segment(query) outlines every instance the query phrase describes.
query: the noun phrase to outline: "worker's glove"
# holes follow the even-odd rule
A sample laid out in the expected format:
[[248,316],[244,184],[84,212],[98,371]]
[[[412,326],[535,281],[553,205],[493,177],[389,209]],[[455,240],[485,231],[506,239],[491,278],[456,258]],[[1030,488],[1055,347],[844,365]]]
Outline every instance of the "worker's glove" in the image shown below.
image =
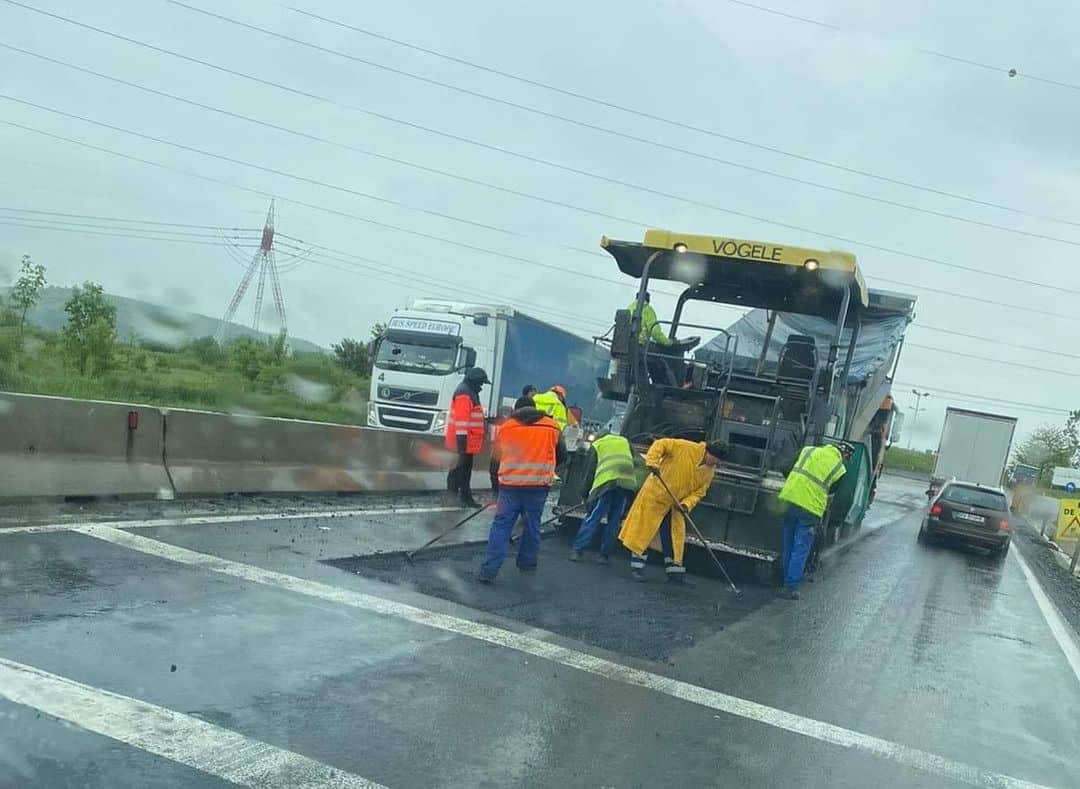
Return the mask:
[[467,435],[457,434],[456,439],[457,450],[459,454],[467,454]]

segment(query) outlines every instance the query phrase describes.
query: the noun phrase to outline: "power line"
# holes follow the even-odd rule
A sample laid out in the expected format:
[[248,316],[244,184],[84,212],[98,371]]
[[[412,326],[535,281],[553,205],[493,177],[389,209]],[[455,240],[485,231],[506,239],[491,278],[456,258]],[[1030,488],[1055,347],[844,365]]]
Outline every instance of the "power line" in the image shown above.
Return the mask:
[[674,146],[655,140],[639,137],[582,121],[577,119],[499,98],[491,95],[420,75],[307,41],[175,0],[166,0],[171,4],[247,29],[318,51],[439,87],[581,127],[731,166],[865,199],[958,221],[1041,239],[1079,246],[1080,243],[1052,236],[1030,232],[890,200],[838,188],[760,168],[753,167]]
[[[284,126],[183,97],[64,61],[0,42],[0,47],[142,91],[199,108],[285,133],[347,150],[392,163],[552,205],[601,217],[634,224],[648,224],[526,192],[384,154],[357,146]],[[597,250],[555,243],[553,246],[595,256],[605,256]],[[552,242],[533,238],[546,244]]]
[[[59,232],[76,233],[82,235],[102,236],[142,240],[176,242],[181,243],[220,246],[220,241],[213,241],[188,238],[177,238],[162,236],[149,236],[138,234],[131,234],[112,232],[108,232],[81,227],[69,227],[50,225],[34,224],[27,222],[8,221],[0,218],[0,226],[16,227],[24,229],[30,229]],[[255,243],[250,246],[254,248],[259,245]]]
[[[931,56],[980,68],[1000,74],[1008,74],[1012,77],[1021,78],[1074,90],[1080,90],[1080,85],[1055,79],[1043,77],[980,61],[920,47],[914,47],[915,51]],[[761,12],[831,30],[851,34],[859,34],[863,32],[814,19],[800,16],[742,0],[726,0],[730,3],[750,8]]]
[[233,226],[194,224],[141,219],[72,213],[37,209],[32,209],[10,206],[0,206],[0,211],[45,215],[81,219],[99,220],[120,223],[177,227],[195,229],[222,230],[234,232],[247,232],[258,234],[262,232],[260,228],[242,228]]
[[[0,47],[142,91],[281,132],[359,153],[370,157],[550,205],[590,215],[644,227],[651,223],[531,193],[384,154],[203,103],[64,61],[0,42]],[[721,206],[692,200],[558,163],[456,135],[446,135],[441,131],[409,123],[413,127],[517,158],[628,188],[644,190],[649,193],[728,213],[750,216]],[[844,237],[831,235],[763,217],[751,217],[757,220],[899,255],[953,268],[1062,292],[1059,286],[982,270]],[[1080,242],[1016,230],[1020,234],[1080,247]],[[569,245],[553,244],[558,247],[590,255],[603,255],[599,251]],[[1014,229],[970,220],[976,223],[1010,231]],[[969,221],[964,218],[931,211],[935,215]],[[371,199],[383,199],[366,194]],[[501,232],[515,232],[501,228]]]
[[[593,280],[636,290],[637,286],[632,283],[610,277],[562,268],[542,261],[458,241],[442,236],[402,227],[330,207],[291,198],[284,198],[285,202],[364,222],[377,227],[417,236],[430,241],[447,244],[509,260],[521,262],[567,275],[584,277]],[[167,170],[249,192],[266,196],[274,196],[269,192],[239,185],[230,181],[189,171],[100,146],[11,121],[0,119],[0,123],[18,128],[28,132],[66,141],[76,145]],[[103,125],[114,130],[158,141],[154,138],[134,132],[127,132],[120,127],[101,123],[62,111],[43,108],[43,109],[97,125]],[[675,296],[679,294],[657,288],[658,293]],[[247,165],[259,169],[266,169],[260,165]],[[23,104],[31,104],[21,99],[14,99]],[[162,139],[163,145],[173,145]],[[219,159],[216,154],[207,154]],[[242,164],[248,163],[234,160]]]
[[931,392],[948,394],[973,401],[983,401],[1035,409],[1039,412],[1050,412],[1068,415],[1070,410],[1043,404],[1030,403],[1002,398],[997,398],[960,391],[939,388],[935,386],[901,381],[896,380],[893,384],[905,387],[911,386],[916,388],[930,390]]
[[[469,285],[461,285],[431,276],[429,273],[404,268],[396,261],[393,265],[387,261],[353,253],[314,243],[307,243],[307,246],[314,250],[316,255],[331,259],[375,272],[405,279],[406,283],[414,287],[417,281],[434,285],[445,290],[451,290],[461,293],[464,298],[475,299],[479,295],[495,299],[498,303],[506,300],[506,294],[489,291]],[[517,302],[535,311],[557,315],[577,323],[589,323],[605,329],[610,326],[610,322],[585,317],[578,313],[519,300]]]
[[[294,174],[157,137],[0,93],[0,98],[34,108],[180,149],[330,189],[398,206],[506,234],[521,236],[515,231],[482,223],[372,195],[350,188]],[[637,189],[668,198],[825,237],[860,245],[1008,281],[1046,288],[1058,293],[1069,293],[1080,295],[1080,291],[962,265],[923,256],[919,256],[851,239],[822,233],[812,229],[773,220],[695,200],[571,168],[575,172]],[[1049,314],[1069,320],[1080,320],[1070,315],[1058,315],[1027,307],[1000,302],[992,302],[962,293],[943,291],[936,291],[963,298],[1015,308],[1040,314]],[[539,261],[495,253],[565,273],[576,273],[580,276],[626,285],[620,281],[581,272],[571,272],[561,267]],[[901,281],[880,279],[907,287],[931,289]],[[461,242],[444,239],[439,239],[462,247]],[[486,252],[491,250],[465,245]],[[417,231],[403,230],[413,234]]]
[[[420,276],[414,273],[400,274],[388,269],[386,263],[378,261],[382,266],[366,265],[357,261],[355,256],[340,257],[336,255],[323,253],[314,255],[310,262],[349,273],[367,276],[405,287],[414,293],[418,282],[438,287],[441,295],[454,295],[463,300],[475,301],[479,296],[493,299],[495,304],[504,304],[509,301],[510,305],[524,307],[526,311],[534,314],[551,316],[557,322],[565,323],[569,321],[575,332],[585,325],[591,325],[600,330],[606,330],[610,324],[567,313],[554,309],[512,299],[508,300],[506,295],[478,289],[466,288],[442,281]],[[359,260],[372,260],[366,257]]]
[[[146,234],[160,235],[164,237],[175,236],[209,239],[222,239],[221,233],[165,228],[132,226],[125,224],[96,221],[85,221],[33,215],[28,216],[18,215],[12,216],[0,213],[0,219],[39,223],[46,225],[54,225],[124,232],[136,232]],[[251,231],[247,231],[247,237],[237,234],[231,237],[238,240],[247,240],[255,243],[259,242],[259,236]],[[0,208],[0,211],[9,211],[10,209]],[[34,214],[39,212],[30,212]]]
[[955,330],[942,328],[921,323],[913,323],[912,327],[935,332],[972,339],[1021,350],[1053,355],[1059,357],[1080,359],[1080,354],[1073,354],[1062,351],[1015,343],[994,338],[960,332]]
[[[343,104],[329,98],[276,83],[159,47],[109,31],[43,11],[46,15],[114,38],[242,78],[336,106],[351,110],[486,149],[623,187],[732,215],[807,233],[847,244],[853,244],[899,256],[1003,280],[1051,290],[1057,293],[1070,293],[1080,296],[1080,290],[1072,290],[1055,285],[954,263],[847,237],[825,233],[821,231],[685,197],[565,165],[474,140],[351,105]],[[21,7],[26,7],[12,0],[2,0]],[[591,209],[573,208],[595,214]],[[276,36],[282,35],[269,31],[263,31]],[[246,23],[235,22],[243,26],[252,27]],[[212,16],[218,15],[196,9]],[[235,21],[223,16],[224,21]],[[1062,239],[1065,243],[1077,243]],[[348,58],[348,54],[338,53]],[[611,217],[624,221],[633,221]]]
[[[622,105],[490,67],[369,31],[337,20],[293,8],[317,19],[465,65],[623,112],[743,145],[877,180],[981,205],[1050,221],[1079,226],[1080,222],[1065,220],[954,193],[795,153],[778,148]],[[172,4],[203,15],[299,45],[442,88],[582,127],[697,156],[702,156],[695,152],[674,148],[658,141],[634,136],[472,90],[410,72],[287,35],[176,0],[166,0]],[[764,170],[754,171],[785,178],[782,174]],[[831,188],[814,182],[804,181],[808,185]],[[732,166],[742,165],[724,160],[716,160]],[[914,210],[921,210],[916,207],[893,203]],[[854,193],[866,199],[876,198]]]
[[1010,308],[1042,316],[1071,321],[1080,321],[1080,314],[1074,315],[1048,312],[1039,308],[982,298],[965,293],[934,288],[925,285],[906,282],[874,275],[874,280],[884,282],[903,287],[972,301],[983,304]]
[[[632,284],[619,280],[567,269],[540,261],[484,248],[394,225],[389,224],[319,205],[296,200],[290,202],[349,217],[375,225],[506,258],[554,270],[565,275],[574,275],[610,283],[629,288],[635,288]],[[263,192],[211,177],[193,173],[91,144],[58,135],[14,122],[0,119],[1,123],[144,163],[259,194]],[[1080,322],[1080,316],[1047,312],[1036,308],[980,298],[969,294],[944,290],[886,278],[876,277],[876,279],[916,290],[923,290],[982,303],[1025,311],[1044,316]],[[16,102],[39,108],[47,111],[169,145],[173,143],[119,127],[17,99],[10,99]],[[271,169],[215,154],[206,154],[212,157],[250,166],[257,169],[280,173]],[[183,149],[201,153],[198,149],[176,144]],[[299,177],[305,181],[317,184],[321,182]],[[347,187],[340,188],[349,191]]]
[[[75,232],[86,230],[95,235],[107,235],[148,240],[163,240],[184,241],[189,239],[139,235],[132,230],[122,233],[110,233],[96,232],[102,230],[115,230],[114,226],[74,222],[66,223],[53,220],[37,220],[36,224],[6,221],[0,217],[0,224],[35,229],[48,229]],[[305,248],[283,242],[278,246],[297,249],[299,253],[307,257],[316,249],[344,257],[331,258],[379,274],[385,272],[391,266],[387,262],[375,259],[356,255],[314,243]],[[905,347],[918,349],[976,360],[1069,377],[1080,377],[1080,373],[1073,373],[1063,370],[1056,370],[942,348],[907,342]],[[417,280],[438,286],[444,291],[453,290],[469,298],[484,295],[501,300],[504,296],[471,288],[463,288],[443,280],[434,279],[413,270],[403,274],[389,274],[403,280],[408,284],[414,284]],[[607,327],[606,323],[584,318],[576,314],[531,303],[526,305],[532,310],[558,316],[580,323],[590,323],[598,327]],[[206,228],[221,227],[209,225],[183,225],[179,223],[107,217],[109,221],[126,223],[139,222],[146,224]],[[1,207],[0,210],[79,217],[84,215]],[[206,234],[189,233],[184,235],[206,238]],[[975,335],[961,335],[976,339],[991,340]],[[230,242],[236,246],[255,246],[254,238],[251,245],[246,245]],[[1046,353],[1053,352],[1021,345],[1032,350],[1041,350]],[[355,261],[366,261],[374,265],[364,265]],[[960,334],[947,330],[936,329],[951,334]],[[161,231],[175,234],[179,231]],[[40,224],[51,221],[55,224]],[[247,261],[238,261],[247,266]]]
[[905,348],[918,348],[924,350],[996,364],[1010,366],[1044,373],[1076,378],[1080,378],[1080,373],[1075,373],[1064,370],[1047,369],[1047,368],[978,355],[948,349],[905,342]]

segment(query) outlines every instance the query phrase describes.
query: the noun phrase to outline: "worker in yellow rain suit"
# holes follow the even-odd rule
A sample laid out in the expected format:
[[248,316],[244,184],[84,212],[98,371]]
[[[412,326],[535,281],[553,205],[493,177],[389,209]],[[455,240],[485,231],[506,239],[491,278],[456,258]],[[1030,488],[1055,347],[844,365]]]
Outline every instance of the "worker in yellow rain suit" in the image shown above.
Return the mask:
[[[710,443],[664,438],[653,442],[645,457],[645,463],[651,474],[640,489],[622,525],[618,538],[631,554],[631,570],[635,581],[643,582],[647,548],[659,529],[663,538],[667,536],[661,526],[668,518],[670,525],[670,555],[665,555],[666,574],[669,582],[685,583],[683,559],[685,536],[684,514],[692,510],[705,495],[712,481],[716,465],[727,453],[727,446],[721,442]],[[678,502],[673,501],[663,483],[667,485]],[[665,544],[665,554],[669,553]]]

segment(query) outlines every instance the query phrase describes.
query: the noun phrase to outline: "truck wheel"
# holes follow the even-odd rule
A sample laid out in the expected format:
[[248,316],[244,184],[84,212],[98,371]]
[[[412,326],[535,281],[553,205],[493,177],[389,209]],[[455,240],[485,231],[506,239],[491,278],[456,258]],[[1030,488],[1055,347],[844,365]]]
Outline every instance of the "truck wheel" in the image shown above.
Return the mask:
[[1007,556],[1011,543],[1006,543],[1004,546],[992,552],[992,555],[995,560],[999,562],[1003,562]]
[[929,535],[927,534],[925,521],[923,522],[918,532],[917,537],[917,541],[923,544],[927,544],[930,542]]

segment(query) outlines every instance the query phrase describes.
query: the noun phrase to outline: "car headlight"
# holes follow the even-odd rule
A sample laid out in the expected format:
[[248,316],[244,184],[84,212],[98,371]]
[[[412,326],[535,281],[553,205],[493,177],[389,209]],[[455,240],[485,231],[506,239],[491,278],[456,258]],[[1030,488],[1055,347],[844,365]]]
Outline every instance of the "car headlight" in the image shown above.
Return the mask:
[[435,416],[432,427],[433,431],[440,431],[445,429],[447,418],[447,411],[438,411]]
[[367,422],[368,426],[378,426],[376,406],[374,402],[368,402],[368,409]]

